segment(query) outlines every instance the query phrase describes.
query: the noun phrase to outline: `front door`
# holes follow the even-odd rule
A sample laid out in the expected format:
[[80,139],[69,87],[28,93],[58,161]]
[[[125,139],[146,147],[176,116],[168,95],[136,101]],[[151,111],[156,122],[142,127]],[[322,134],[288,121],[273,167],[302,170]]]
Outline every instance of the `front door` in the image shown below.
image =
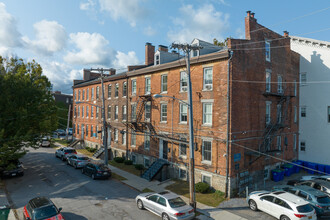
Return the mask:
[[167,158],[168,151],[168,141],[163,141],[163,159],[166,159],[167,161],[168,157]]
[[159,158],[162,159],[166,159],[167,161],[168,156],[167,158],[168,148],[168,142],[164,140],[160,139],[159,142]]

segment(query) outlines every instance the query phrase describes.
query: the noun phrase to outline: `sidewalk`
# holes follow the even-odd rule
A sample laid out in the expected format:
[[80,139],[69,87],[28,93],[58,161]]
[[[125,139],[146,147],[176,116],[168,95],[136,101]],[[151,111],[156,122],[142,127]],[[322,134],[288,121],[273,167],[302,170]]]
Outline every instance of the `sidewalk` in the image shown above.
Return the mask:
[[[9,205],[9,202],[6,195],[5,189],[5,185],[3,180],[1,178],[0,180],[0,206],[4,206]],[[8,220],[19,220],[15,218],[15,216],[13,211],[11,208],[8,218]]]

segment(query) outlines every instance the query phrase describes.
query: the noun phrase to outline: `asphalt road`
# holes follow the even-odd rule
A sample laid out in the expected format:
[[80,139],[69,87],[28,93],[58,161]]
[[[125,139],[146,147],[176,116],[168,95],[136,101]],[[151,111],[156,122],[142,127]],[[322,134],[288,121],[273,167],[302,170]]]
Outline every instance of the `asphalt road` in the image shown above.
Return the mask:
[[55,149],[46,148],[42,148],[37,150],[31,149],[22,159],[26,174],[22,177],[13,178],[5,180],[10,199],[17,211],[19,218],[22,219],[23,213],[23,208],[29,200],[37,196],[47,196],[59,207],[63,208],[62,213],[65,219],[73,220],[112,219],[116,220],[143,219],[161,219],[148,211],[137,209],[135,199],[139,192],[127,186],[116,180],[111,179],[107,180],[93,180],[88,176],[81,174],[81,170],[76,170],[59,159],[54,156]]

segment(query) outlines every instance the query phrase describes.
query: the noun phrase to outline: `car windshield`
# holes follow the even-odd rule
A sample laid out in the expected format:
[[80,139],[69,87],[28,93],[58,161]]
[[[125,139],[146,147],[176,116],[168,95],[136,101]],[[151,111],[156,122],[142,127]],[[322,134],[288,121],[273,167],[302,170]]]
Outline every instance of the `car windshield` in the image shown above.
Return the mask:
[[172,208],[175,208],[184,206],[187,204],[179,197],[176,198],[168,200],[169,203]]
[[65,152],[69,153],[73,153],[77,152],[73,149],[68,149],[66,150],[65,151]]
[[321,197],[317,197],[317,202],[322,203],[326,203],[324,204],[329,203],[330,203],[330,198],[327,196],[323,196]]
[[307,205],[298,206],[297,208],[298,212],[302,213],[306,213],[311,212],[313,211],[313,207],[309,204],[305,204]]
[[104,164],[97,164],[99,165],[95,165],[97,169],[102,170],[108,170],[108,166],[107,168]]
[[87,157],[79,157],[76,159],[81,160],[89,160],[89,158]]
[[39,220],[49,218],[53,216],[57,215],[58,212],[55,206],[51,205],[53,206],[49,206],[45,207],[35,210],[34,215],[36,220]]

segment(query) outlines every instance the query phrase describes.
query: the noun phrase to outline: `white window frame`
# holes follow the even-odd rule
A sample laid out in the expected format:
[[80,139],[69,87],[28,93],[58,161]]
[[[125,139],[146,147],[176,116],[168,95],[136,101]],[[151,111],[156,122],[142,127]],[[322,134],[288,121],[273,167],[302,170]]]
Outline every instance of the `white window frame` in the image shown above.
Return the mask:
[[82,106],[82,113],[81,111],[82,115],[82,118],[84,118],[84,106]]
[[89,108],[90,107],[86,106],[86,118],[90,117],[89,116]]
[[[185,71],[181,71],[180,74],[180,92],[187,92],[188,88],[188,76],[186,72]],[[184,82],[186,85],[183,85]]]
[[[201,182],[204,182],[208,184],[211,186],[212,186],[212,175],[203,173],[201,175]],[[210,178],[210,183],[208,183],[205,181],[204,181],[204,177],[206,177]]]
[[281,150],[281,145],[282,141],[281,136],[277,136],[277,149],[280,150]]
[[91,100],[94,100],[94,87],[92,87],[91,92]]
[[[161,93],[167,93],[168,89],[168,76],[167,74],[163,74],[162,76],[161,74]],[[165,81],[164,78],[166,78],[166,82],[163,81]]]
[[99,107],[96,107],[96,118],[99,118]]
[[293,135],[293,149],[296,150],[297,146],[296,147],[297,143],[297,137],[296,136],[298,135],[294,134]]
[[[213,143],[212,139],[202,139],[202,163],[207,164],[211,164],[212,162],[212,141]],[[210,153],[210,160],[206,159],[205,158],[205,142],[210,142],[211,146]]]
[[122,134],[122,145],[126,145],[126,133],[125,130]]
[[97,86],[96,89],[96,98],[98,101],[99,97],[99,86]]
[[278,124],[282,123],[282,106],[283,105],[279,104],[277,106],[277,123],[280,123]]
[[115,115],[114,120],[118,120],[119,116],[119,109],[118,105],[115,105],[115,113],[114,111]]
[[146,102],[145,105],[145,121],[150,121],[151,119],[151,102]]
[[119,85],[117,82],[115,85],[115,98],[118,98],[119,96]]
[[[188,175],[187,170],[185,169],[179,168],[179,179],[185,180],[186,182]],[[182,176],[182,174],[183,173],[186,175]]]
[[[206,91],[212,91],[213,89],[213,67],[206,67],[204,68],[203,69],[203,90]],[[210,72],[211,77],[211,82],[205,82],[207,81],[206,76],[206,75],[210,69],[211,73]]]
[[[207,125],[212,126],[213,116],[213,103],[211,102],[204,102],[203,104],[202,102],[203,110],[203,125]],[[209,113],[206,112],[206,107],[207,105],[211,105],[211,112]],[[207,117],[208,116],[212,117],[211,118],[210,122],[208,122],[206,121]]]
[[133,130],[131,130],[131,146],[134,147],[136,146],[136,132]]
[[94,106],[91,106],[91,118],[95,117],[94,116]]
[[108,99],[111,99],[112,93],[112,86],[110,83],[108,86]]
[[266,101],[266,112],[265,116],[266,114],[265,120],[266,118],[266,123],[267,125],[271,123],[271,106],[272,102],[270,101]]
[[137,117],[136,113],[136,109],[137,105],[135,104],[131,104],[131,118],[132,122],[134,120],[136,120],[136,115]]
[[[161,105],[160,112],[160,120],[162,123],[166,123],[167,121],[167,105],[166,103],[162,103]],[[166,108],[166,113],[164,110],[163,112],[164,108]]]
[[[180,118],[180,123],[182,123],[187,124],[188,120],[188,105],[186,104],[180,103],[180,116],[179,114]],[[187,121],[183,121],[182,118],[183,114],[185,114],[187,119],[185,120]],[[186,113],[183,113],[182,111],[185,106],[186,109]]]
[[118,129],[115,128],[114,131],[114,141],[117,142],[118,142]]
[[136,95],[136,92],[137,88],[136,79],[132,79],[131,81],[132,89],[132,95]]
[[278,86],[277,91],[279,94],[283,94],[284,90],[283,89],[283,77],[280,75],[278,75]]
[[127,120],[127,107],[128,106],[124,105],[122,107],[122,120],[125,121]]
[[145,94],[150,94],[151,92],[151,77],[149,76],[147,77],[145,77]]
[[271,47],[270,42],[269,40],[265,40],[265,55],[266,61],[269,61],[270,63],[271,59]]
[[86,100],[89,101],[89,88],[87,88],[86,93]]
[[[187,156],[187,148],[188,150],[187,144],[180,143],[179,146],[179,157],[183,157],[185,160]],[[182,148],[185,148],[185,154],[182,153]],[[187,139],[185,139],[185,138],[181,138],[182,141]]]
[[267,92],[271,92],[271,73],[268,69],[266,72],[266,86],[265,91]]
[[108,109],[107,114],[108,120],[112,119],[111,118],[111,105],[108,105],[107,111]]

